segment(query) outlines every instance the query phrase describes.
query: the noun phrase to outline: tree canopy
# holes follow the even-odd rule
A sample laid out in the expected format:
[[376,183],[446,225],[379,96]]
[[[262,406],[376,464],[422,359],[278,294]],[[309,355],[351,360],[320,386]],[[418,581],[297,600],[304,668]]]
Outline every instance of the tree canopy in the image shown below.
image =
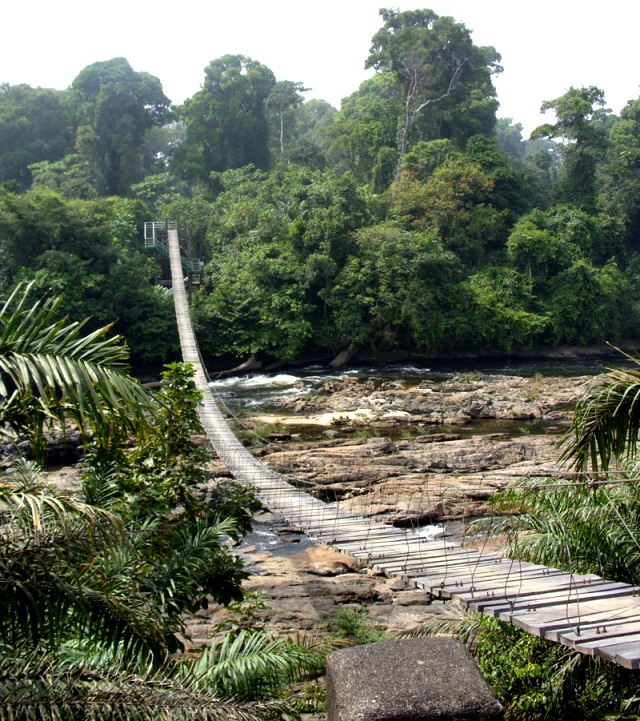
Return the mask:
[[261,63],[241,55],[227,55],[210,63],[205,70],[205,79],[202,89],[186,102],[181,110],[186,130],[185,142],[178,148],[175,157],[175,167],[188,178],[207,181],[211,172],[218,172],[251,164],[261,169],[268,169],[270,162],[269,129],[267,117],[266,102],[276,85],[275,77],[271,70]]
[[163,124],[169,117],[170,101],[163,93],[160,81],[148,73],[134,71],[125,58],[115,58],[111,60],[95,63],[83,69],[71,84],[72,99],[77,115],[76,147],[82,156],[87,159],[99,178],[100,191],[106,194],[126,196],[130,195],[131,185],[144,177],[143,148],[146,133],[154,126]]
[[[385,25],[373,36],[371,50],[365,66],[392,73],[402,87],[403,103],[398,146],[400,157],[408,151],[413,135],[425,140],[438,127],[439,137],[448,137],[461,132],[462,117],[455,118],[456,110],[473,96],[477,107],[484,97],[489,100],[489,126],[483,129],[491,133],[497,107],[491,74],[503,70],[498,64],[501,56],[492,48],[475,47],[467,27],[450,17],[440,17],[431,10],[401,11],[383,8],[380,13]],[[470,134],[480,132],[483,128],[475,128]],[[472,110],[467,105],[466,115]]]

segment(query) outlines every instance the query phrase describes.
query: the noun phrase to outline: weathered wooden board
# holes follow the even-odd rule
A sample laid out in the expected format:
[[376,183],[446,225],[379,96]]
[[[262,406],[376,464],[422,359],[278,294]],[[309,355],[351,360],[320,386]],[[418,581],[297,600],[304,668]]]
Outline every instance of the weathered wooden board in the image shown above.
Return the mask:
[[583,623],[601,623],[611,619],[623,618],[628,615],[640,614],[640,599],[632,595],[601,599],[590,599],[577,604],[548,607],[538,610],[524,608],[514,612],[507,610],[497,616],[501,620],[512,623],[532,634],[541,636],[557,641],[557,635],[560,631],[574,628]]
[[472,594],[464,594],[457,598],[467,607],[494,617],[499,617],[503,613],[510,611],[514,612],[527,609],[536,610],[551,606],[568,607],[587,600],[593,600],[633,596],[634,590],[631,586],[625,587],[621,584],[610,582],[604,582],[596,587],[586,587],[568,592],[534,595],[523,598],[505,596],[501,597],[478,599]]
[[500,563],[493,559],[485,564],[478,564],[471,568],[470,575],[461,576],[451,572],[440,577],[435,573],[414,580],[418,586],[424,587],[439,595],[440,591],[448,591],[452,589],[459,589],[468,584],[470,579],[479,582],[496,580],[503,583],[513,577],[530,578],[547,578],[561,574],[561,571],[534,564],[506,561]]

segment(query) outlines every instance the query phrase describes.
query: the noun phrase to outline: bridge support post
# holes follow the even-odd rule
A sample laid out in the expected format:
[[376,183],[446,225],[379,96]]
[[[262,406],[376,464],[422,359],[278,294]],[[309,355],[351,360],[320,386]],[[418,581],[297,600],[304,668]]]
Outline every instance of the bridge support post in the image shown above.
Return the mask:
[[502,708],[495,698],[466,647],[458,641],[446,638],[417,638],[396,640],[348,648],[332,653],[327,661],[328,721],[467,721],[491,721],[503,718]]

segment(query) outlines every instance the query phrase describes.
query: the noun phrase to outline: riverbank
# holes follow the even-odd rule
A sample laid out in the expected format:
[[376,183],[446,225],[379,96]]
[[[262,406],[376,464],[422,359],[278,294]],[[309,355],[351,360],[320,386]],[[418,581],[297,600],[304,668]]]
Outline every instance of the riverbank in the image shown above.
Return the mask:
[[360,351],[346,350],[334,356],[316,356],[284,361],[271,359],[261,359],[253,355],[241,362],[221,365],[216,359],[208,359],[208,367],[214,377],[223,378],[249,373],[272,372],[306,367],[310,365],[319,365],[333,369],[341,369],[349,365],[375,365],[411,363],[457,366],[481,362],[500,363],[511,362],[569,360],[611,357],[614,361],[620,357],[619,351],[634,354],[640,346],[640,339],[625,339],[613,346],[606,343],[583,346],[565,344],[549,347],[530,347],[514,348],[508,353],[501,351],[492,352],[442,353],[417,353],[405,351],[389,351],[372,355]]

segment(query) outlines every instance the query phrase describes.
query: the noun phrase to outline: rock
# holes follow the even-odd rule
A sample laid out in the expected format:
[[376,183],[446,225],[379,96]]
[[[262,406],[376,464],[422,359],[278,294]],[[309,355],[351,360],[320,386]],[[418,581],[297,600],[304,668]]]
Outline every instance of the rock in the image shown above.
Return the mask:
[[407,588],[405,593],[399,594],[395,600],[398,606],[424,606],[426,602],[426,595],[424,590],[420,590]]
[[296,556],[296,561],[299,572],[313,575],[324,576],[336,576],[356,572],[360,569],[361,564],[351,557],[341,554],[330,548],[322,546],[316,546],[312,548],[306,549]]
[[[366,608],[370,617],[378,624],[393,633],[408,632],[442,608],[443,604],[437,602],[426,606],[426,595],[411,585],[361,567],[358,561],[333,549],[304,540],[300,543],[306,547],[295,550],[295,546],[284,541],[281,526],[263,516],[260,521],[276,534],[277,542],[270,550],[257,550],[252,542],[244,543],[233,551],[244,559],[250,575],[243,586],[248,593],[259,592],[268,609],[259,613],[259,624],[282,635],[290,635],[292,630],[320,632],[325,631],[339,609],[349,607],[356,609]],[[192,638],[204,638],[209,642],[217,624],[230,621],[229,611],[211,602],[208,609],[198,612],[192,621],[188,618],[187,631]],[[330,571],[338,575],[324,575],[325,569]]]
[[[484,514],[489,498],[513,479],[521,476],[559,474],[557,442],[568,421],[570,404],[583,393],[591,378],[534,378],[469,373],[457,375],[443,382],[423,381],[416,386],[401,380],[379,382],[372,377],[363,382],[352,376],[326,382],[320,395],[313,399],[314,417],[270,417],[270,422],[331,424],[333,439],[316,442],[291,443],[285,447],[264,449],[260,454],[267,464],[322,500],[338,502],[343,509],[363,515],[376,515],[396,524],[408,525]],[[500,431],[512,422],[514,431],[474,435],[435,430],[441,426],[470,426],[481,421],[485,426],[493,421],[500,422]],[[528,436],[516,425],[545,418],[547,425],[534,428]],[[378,438],[347,437],[347,431],[362,433],[367,430],[386,435]],[[407,439],[398,439],[399,428],[406,429]]]
[[530,474],[548,475],[557,470],[557,437],[544,435],[511,438],[503,433],[464,439],[454,435],[440,435],[438,440],[425,437],[395,442],[388,438],[357,439],[317,444],[292,444],[265,454],[262,459],[271,467],[287,476],[292,482],[324,500],[337,501],[344,510],[367,516],[384,516],[387,521],[403,525],[437,521],[457,515],[474,516],[484,514],[487,500],[512,479]]
[[339,650],[329,655],[327,662],[328,721],[457,721],[461,719],[484,721],[502,718],[502,708],[493,695],[467,648],[458,641],[442,638],[417,638],[376,643]]
[[332,368],[339,368],[349,363],[354,357],[357,353],[358,349],[356,348],[347,348],[342,351],[330,362],[329,366]]

